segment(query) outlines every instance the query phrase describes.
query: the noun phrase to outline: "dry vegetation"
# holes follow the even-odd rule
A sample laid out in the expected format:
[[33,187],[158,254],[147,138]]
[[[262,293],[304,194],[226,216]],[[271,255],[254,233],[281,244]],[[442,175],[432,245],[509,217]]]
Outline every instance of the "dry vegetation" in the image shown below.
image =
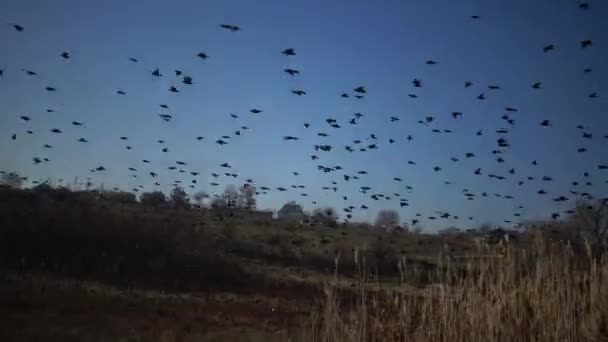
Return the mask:
[[512,232],[507,239],[503,232],[432,235],[401,232],[388,233],[352,225],[331,228],[283,224],[207,210],[146,207],[118,195],[100,197],[97,193],[62,190],[40,191],[3,189],[0,193],[0,267],[3,276],[0,288],[0,314],[5,318],[0,326],[2,340],[159,340],[168,341],[241,340],[370,341],[608,341],[608,262],[596,231],[586,234],[580,225],[606,222],[587,215],[583,223],[573,220],[523,232]]

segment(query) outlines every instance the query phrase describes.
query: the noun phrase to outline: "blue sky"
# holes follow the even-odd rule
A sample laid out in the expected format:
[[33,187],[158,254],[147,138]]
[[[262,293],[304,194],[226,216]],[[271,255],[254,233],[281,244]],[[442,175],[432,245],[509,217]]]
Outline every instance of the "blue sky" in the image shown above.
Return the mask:
[[[573,0],[531,1],[369,1],[190,1],[102,2],[5,0],[0,8],[2,15],[0,66],[0,170],[18,172],[33,179],[88,177],[109,187],[156,189],[148,172],[155,171],[165,192],[177,178],[188,184],[192,178],[166,169],[177,161],[187,162],[186,170],[200,172],[196,190],[221,191],[225,185],[253,178],[258,186],[290,188],[288,192],[273,191],[258,198],[259,207],[277,209],[288,200],[296,200],[310,210],[315,204],[337,207],[368,205],[369,209],[354,211],[355,220],[373,220],[378,209],[397,209],[405,222],[421,212],[425,218],[437,210],[460,216],[460,220],[421,221],[429,230],[454,224],[461,227],[513,219],[513,212],[522,213],[522,219],[543,217],[572,206],[571,189],[606,198],[608,172],[596,169],[598,164],[607,164],[608,120],[606,113],[607,48],[608,2],[589,1],[591,9],[584,11]],[[502,155],[506,163],[498,164],[493,154],[499,128],[508,128],[511,147]],[[343,149],[356,138],[368,143],[371,132],[378,136],[378,150],[350,153]],[[220,187],[210,186],[212,172],[223,174],[222,163],[228,162],[240,178],[219,177]],[[368,195],[398,193],[409,200],[409,207],[400,208],[398,199],[373,201]],[[361,85],[369,91],[363,99],[339,97]],[[513,127],[500,118],[508,105],[520,110],[509,115],[517,121]],[[176,68],[193,77],[194,85],[183,85],[173,72]],[[341,176],[361,170],[369,172],[357,181],[345,182]],[[324,174],[316,169],[318,164],[331,167],[339,164],[344,170]],[[331,144],[332,152],[314,152],[314,144]],[[437,119],[427,127],[416,122],[430,114]],[[356,111],[365,114],[354,127],[348,123]],[[239,33],[222,30],[219,24],[239,25]],[[224,134],[233,137],[222,147],[213,142]],[[550,200],[561,195],[570,196],[571,202],[558,204]],[[594,46],[581,50],[579,41],[592,38]],[[287,67],[302,71],[294,78],[282,72]],[[334,130],[324,119],[335,118],[342,127]],[[48,157],[51,162],[34,165],[32,157]],[[109,170],[91,175],[89,170],[102,164]],[[571,181],[593,182],[593,186],[572,187]],[[168,124],[157,116],[163,112],[174,116]],[[293,47],[298,55],[287,57],[280,52]],[[165,140],[170,152],[163,153],[157,139]],[[467,202],[463,188],[479,196]],[[129,177],[128,167],[138,168],[138,178]],[[300,136],[300,141],[282,141],[284,135]],[[321,190],[337,181],[338,192]],[[294,89],[304,89],[308,94],[300,97],[290,92]],[[360,185],[373,187],[367,195],[358,191]],[[412,87],[414,77],[423,81],[423,88]],[[464,112],[463,119],[452,119],[450,112]],[[453,130],[452,134],[431,132],[432,128]],[[291,184],[306,184],[306,190],[290,189]],[[486,177],[492,173],[507,177],[504,181]],[[555,50],[544,54],[544,45],[555,44]],[[552,128],[540,127],[541,120],[551,120]],[[10,25],[21,24],[26,30],[17,33]],[[543,82],[543,90],[531,89],[534,82]],[[513,200],[494,197],[494,193],[514,196]],[[205,61],[196,56],[200,51],[211,56]],[[54,94],[44,91],[46,85],[58,88]],[[233,134],[242,126],[250,127],[239,136]],[[64,50],[72,55],[68,61],[59,56]],[[171,84],[181,90],[178,94],[167,91]],[[37,71],[37,76],[27,76],[22,69]],[[159,78],[150,75],[158,67],[163,75]],[[73,120],[84,122],[83,128],[70,125]],[[593,139],[582,139],[583,132],[593,133]],[[475,152],[477,158],[465,159],[466,152]],[[23,114],[33,119],[27,123],[18,119]],[[51,128],[62,128],[63,134],[50,133]],[[500,85],[502,90],[489,90],[487,85]],[[248,112],[252,108],[264,110],[259,115]],[[535,193],[541,188],[549,193],[544,197]],[[539,179],[545,175],[554,178],[550,183]],[[315,135],[320,131],[331,135],[325,138]],[[593,91],[599,93],[596,99],[587,98]],[[436,65],[426,65],[428,59],[440,62]],[[579,147],[587,148],[587,153],[576,153]],[[485,92],[486,101],[475,98]],[[481,167],[483,176],[472,174]],[[90,143],[76,142],[82,136]],[[474,86],[464,89],[465,80]],[[158,105],[169,104],[168,112]],[[391,124],[390,116],[401,118]],[[127,144],[119,136],[129,136]],[[312,162],[313,153],[321,158]]]

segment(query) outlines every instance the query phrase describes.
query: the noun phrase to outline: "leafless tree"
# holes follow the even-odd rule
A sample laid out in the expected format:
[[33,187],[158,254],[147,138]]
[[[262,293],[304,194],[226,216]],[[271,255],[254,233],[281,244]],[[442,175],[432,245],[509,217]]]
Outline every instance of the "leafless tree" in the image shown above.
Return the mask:
[[577,204],[575,214],[575,218],[581,226],[581,232],[590,238],[592,244],[594,257],[599,257],[604,252],[605,252],[608,245],[608,202],[604,201],[598,201],[594,203],[580,200]]
[[170,196],[170,201],[173,206],[173,207],[180,208],[186,208],[190,207],[190,204],[188,195],[182,187],[177,186],[172,189]]
[[395,227],[399,222],[399,215],[397,211],[393,210],[380,210],[377,215],[376,219],[375,224],[378,227],[387,229],[390,228]]
[[209,197],[207,193],[204,191],[197,191],[193,196],[193,198],[195,202],[198,206],[202,208],[204,204],[204,200]]
[[245,183],[239,189],[239,207],[248,210],[255,210],[257,205],[256,197],[256,190],[255,186]]

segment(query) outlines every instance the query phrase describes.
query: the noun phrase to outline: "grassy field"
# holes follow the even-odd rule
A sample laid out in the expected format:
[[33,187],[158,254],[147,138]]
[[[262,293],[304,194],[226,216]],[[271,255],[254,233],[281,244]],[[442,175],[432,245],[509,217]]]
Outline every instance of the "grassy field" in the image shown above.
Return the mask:
[[284,224],[240,216],[220,215],[212,210],[157,208],[105,200],[91,194],[52,191],[45,193],[7,189],[0,191],[0,340],[15,341],[372,341],[608,341],[608,266],[606,260],[573,231],[556,230],[556,225],[541,230],[514,233],[506,240],[500,233],[497,240],[470,233],[439,235],[399,232],[388,233],[345,224],[334,228]]

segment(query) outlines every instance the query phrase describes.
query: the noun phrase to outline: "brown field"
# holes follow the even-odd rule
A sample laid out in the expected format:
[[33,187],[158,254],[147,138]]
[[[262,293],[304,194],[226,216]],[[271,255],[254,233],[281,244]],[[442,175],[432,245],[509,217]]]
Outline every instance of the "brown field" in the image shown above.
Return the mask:
[[603,253],[568,222],[556,223],[541,230],[514,232],[507,238],[488,239],[489,234],[469,233],[438,235],[402,232],[388,233],[347,224],[333,228],[285,224],[240,215],[228,216],[206,209],[155,209],[136,204],[101,199],[92,194],[55,191],[48,193],[3,189],[0,194],[0,341],[433,341],[608,341],[608,265]]

